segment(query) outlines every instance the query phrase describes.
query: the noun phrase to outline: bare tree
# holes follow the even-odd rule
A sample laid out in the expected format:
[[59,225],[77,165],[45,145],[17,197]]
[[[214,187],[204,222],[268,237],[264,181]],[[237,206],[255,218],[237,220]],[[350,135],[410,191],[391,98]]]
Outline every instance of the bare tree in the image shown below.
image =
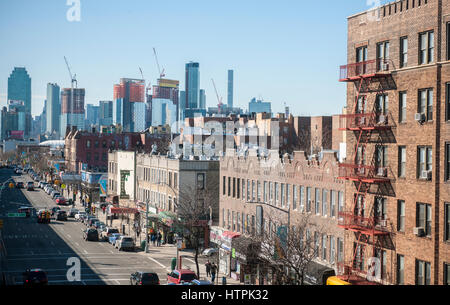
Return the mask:
[[187,240],[190,247],[195,250],[195,259],[197,277],[200,278],[200,272],[198,259],[202,246],[201,241],[205,235],[204,231],[210,219],[210,216],[215,209],[217,209],[219,189],[218,183],[213,183],[210,181],[205,181],[204,187],[200,188],[184,184],[180,184],[180,188],[178,201],[176,205],[176,210],[178,218],[174,224],[174,225],[183,230],[183,237]]
[[[264,220],[264,229],[257,235],[252,237],[252,243],[259,242],[259,247],[253,247],[249,248],[247,244],[237,244],[235,247],[241,251],[254,251],[253,256],[257,256],[261,266],[273,268],[277,277],[277,284],[298,284],[303,285],[306,272],[310,264],[319,254],[319,246],[318,241],[313,239],[314,232],[320,236],[324,230],[313,222],[309,214],[303,214],[298,220],[291,224],[290,230],[286,222],[286,216],[282,221],[280,216],[268,215]],[[293,272],[295,280],[291,277]]]

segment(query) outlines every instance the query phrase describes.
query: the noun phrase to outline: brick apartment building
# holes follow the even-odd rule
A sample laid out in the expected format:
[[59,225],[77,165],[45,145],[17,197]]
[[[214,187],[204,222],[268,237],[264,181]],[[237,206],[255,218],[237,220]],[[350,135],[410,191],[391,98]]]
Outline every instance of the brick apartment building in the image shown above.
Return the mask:
[[[344,209],[344,197],[345,183],[337,178],[339,168],[335,153],[329,152],[324,152],[321,161],[315,159],[309,160],[304,152],[296,151],[290,158],[287,154],[282,158],[278,158],[278,151],[274,151],[275,159],[271,160],[270,166],[261,162],[265,159],[251,153],[247,156],[240,156],[227,152],[226,156],[220,161],[220,214],[219,225],[224,230],[240,233],[244,236],[250,237],[258,231],[257,224],[262,224],[260,229],[270,232],[274,221],[294,227],[301,223],[300,219],[306,215],[311,214],[309,237],[314,239],[319,249],[320,254],[316,261],[320,264],[337,270],[338,263],[343,261],[344,248],[344,230],[338,227],[338,213]],[[243,282],[243,272],[255,274],[259,268],[255,266],[246,266],[245,261],[238,258],[236,263],[231,257],[229,264],[233,266],[241,264],[241,272],[240,277]],[[271,283],[272,279],[269,269],[259,269],[260,274],[255,276],[255,282],[261,284]],[[231,268],[231,273],[236,272],[238,268]],[[323,228],[320,232],[316,228]]]
[[450,278],[450,61],[450,2],[438,0],[403,0],[386,4],[378,10],[359,13],[348,18],[348,64],[341,67],[340,81],[347,82],[347,115],[342,115],[341,128],[347,131],[347,162],[340,165],[339,178],[346,180],[346,212],[341,214],[343,221],[338,224],[346,229],[345,242],[345,256],[346,274],[366,275],[369,257],[378,257],[381,263],[381,284],[449,284]]
[[134,133],[132,132],[116,132],[110,128],[108,129],[99,131],[94,129],[90,131],[83,131],[74,128],[67,133],[65,140],[65,150],[66,168],[68,172],[80,173],[83,164],[87,165],[86,170],[94,170],[106,173],[108,164],[108,152],[111,150],[140,150],[146,152],[151,152],[153,144],[156,144],[159,152],[166,152],[168,145],[168,139],[169,135],[165,134]]

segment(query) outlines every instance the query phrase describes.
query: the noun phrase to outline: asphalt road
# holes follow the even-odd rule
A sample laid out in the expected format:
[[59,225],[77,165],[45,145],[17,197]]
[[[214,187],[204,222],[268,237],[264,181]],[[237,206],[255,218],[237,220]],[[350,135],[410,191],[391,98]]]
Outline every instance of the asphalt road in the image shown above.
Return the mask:
[[[70,217],[67,221],[57,221],[53,218],[50,224],[38,224],[35,217],[27,218],[8,218],[6,213],[16,213],[19,207],[32,205],[38,210],[42,208],[50,208],[56,206],[52,198],[36,186],[34,191],[28,191],[24,189],[7,189],[1,190],[0,201],[0,216],[4,221],[2,235],[7,254],[5,271],[16,284],[22,284],[22,273],[28,268],[41,268],[47,271],[50,285],[55,284],[74,285],[129,285],[130,274],[138,270],[147,271],[151,270],[158,273],[161,284],[167,284],[167,266],[170,266],[170,258],[160,258],[156,260],[140,252],[129,252],[119,251],[107,242],[100,242],[84,241],[81,231],[87,227]],[[17,176],[12,169],[0,169],[0,183],[12,178],[15,182],[22,181],[26,184],[31,178],[26,174]],[[68,271],[73,265],[67,265],[68,259],[74,257],[80,260],[80,281],[69,281],[67,275]],[[69,208],[61,207],[68,210]]]

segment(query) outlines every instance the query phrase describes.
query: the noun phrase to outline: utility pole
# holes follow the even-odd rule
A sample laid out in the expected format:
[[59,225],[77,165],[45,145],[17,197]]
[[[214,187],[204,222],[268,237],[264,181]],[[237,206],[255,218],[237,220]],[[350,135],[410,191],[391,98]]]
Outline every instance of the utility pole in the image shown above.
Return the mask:
[[146,235],[145,233],[146,238],[145,253],[148,253],[149,236],[148,231],[149,233],[149,223],[148,219],[149,205],[149,201],[150,200],[146,199]]

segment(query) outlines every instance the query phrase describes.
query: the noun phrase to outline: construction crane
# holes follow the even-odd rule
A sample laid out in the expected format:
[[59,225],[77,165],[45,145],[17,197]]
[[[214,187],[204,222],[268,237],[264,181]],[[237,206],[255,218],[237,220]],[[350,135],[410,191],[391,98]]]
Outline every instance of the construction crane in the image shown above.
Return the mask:
[[157,49],[153,48],[154,53],[158,69],[160,77],[161,80],[164,76],[165,78],[165,73],[164,75],[165,69],[163,68],[162,72],[161,70],[158,59],[157,55],[156,50]]
[[[151,91],[151,82],[149,82],[149,83],[145,90],[147,91],[145,91],[146,93],[146,98],[149,94],[150,89]],[[142,77],[142,79],[144,82],[145,85],[145,80],[142,69],[139,67],[140,72]]]
[[220,115],[222,108],[223,104],[222,101],[222,97],[219,97],[219,96],[215,83],[213,79],[211,79],[215,90],[216,95],[218,102],[218,112]]
[[[71,82],[71,99],[70,97],[71,105],[71,112],[69,117],[70,117],[70,126],[73,126],[72,121],[73,121],[74,113],[74,102],[73,97],[74,82],[75,84],[75,88],[77,88],[77,85],[76,74],[72,74],[69,64],[65,56],[64,55],[64,59],[70,76]],[[69,122],[66,123],[69,125]]]

